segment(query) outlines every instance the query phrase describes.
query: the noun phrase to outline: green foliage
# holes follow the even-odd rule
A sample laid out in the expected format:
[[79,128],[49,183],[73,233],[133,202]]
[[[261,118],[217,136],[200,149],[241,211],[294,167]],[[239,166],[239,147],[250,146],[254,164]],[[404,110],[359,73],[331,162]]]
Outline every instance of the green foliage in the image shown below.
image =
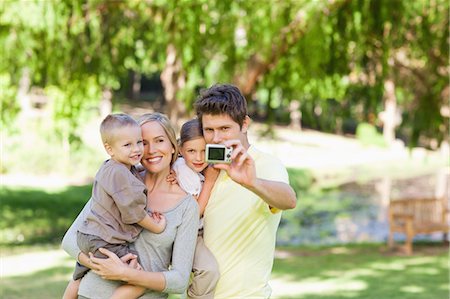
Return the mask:
[[364,145],[369,146],[373,146],[386,147],[386,143],[384,137],[383,139],[383,135],[378,132],[375,126],[372,125],[367,123],[361,123],[357,126],[356,133],[356,138]]
[[[0,72],[2,92],[2,124],[11,127],[11,120],[17,115],[18,103],[16,87],[25,69],[30,71],[33,86],[40,87],[50,98],[55,128],[60,139],[70,143],[78,141],[77,130],[82,110],[99,105],[103,91],[110,90],[123,93],[128,86],[128,75],[132,72],[152,76],[161,74],[168,66],[166,62],[172,59],[179,62],[171,83],[176,84],[177,99],[189,112],[199,89],[217,82],[232,82],[249,88],[245,92],[260,117],[269,119],[269,123],[276,121],[288,122],[287,107],[292,100],[300,100],[304,126],[331,132],[341,132],[343,120],[351,120],[357,123],[371,121],[384,109],[384,84],[386,80],[393,80],[398,94],[402,94],[398,102],[404,116],[399,132],[414,144],[421,140],[434,138],[440,141],[448,136],[448,119],[440,115],[441,107],[448,105],[445,91],[448,87],[448,70],[447,66],[449,25],[448,1],[407,1],[403,0],[383,1],[308,1],[304,0],[278,1],[207,1],[203,0],[187,1],[37,1],[4,1],[0,3],[0,41],[3,45]],[[268,92],[273,90],[273,99],[255,97]],[[166,57],[169,46],[174,48],[174,57]]]
[[12,84],[11,79],[9,74],[5,73],[0,73],[0,118],[0,126],[4,129],[11,129],[10,123],[15,119],[20,110],[19,106],[15,98],[17,93],[17,87]]
[[313,174],[308,170],[304,169],[300,169],[288,168],[289,179],[290,178],[289,182],[293,189],[297,192],[301,192],[307,190],[312,186],[314,178],[313,179]]

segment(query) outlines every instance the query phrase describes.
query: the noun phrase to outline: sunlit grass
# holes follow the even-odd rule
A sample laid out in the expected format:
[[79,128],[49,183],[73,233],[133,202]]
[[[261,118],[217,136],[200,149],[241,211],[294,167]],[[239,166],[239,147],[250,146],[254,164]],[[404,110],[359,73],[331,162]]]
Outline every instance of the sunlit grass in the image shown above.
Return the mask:
[[[272,298],[321,299],[353,298],[376,299],[381,298],[400,299],[449,298],[448,274],[448,248],[442,245],[426,245],[422,244],[417,246],[415,256],[402,256],[386,251],[383,245],[352,245],[341,247],[289,250],[289,255],[285,252],[276,259],[272,278],[273,293]],[[432,248],[434,251],[420,250]]]
[[[279,299],[289,298],[294,299],[335,299],[339,298],[390,299],[445,299],[449,297],[448,275],[448,248],[439,244],[417,244],[414,256],[403,256],[387,251],[383,244],[371,244],[367,245],[355,245],[320,247],[281,248],[277,250],[271,283],[273,290],[272,298]],[[8,250],[2,257],[2,277],[0,285],[0,298],[24,299],[60,298],[73,270],[74,261],[60,249],[43,247],[22,247],[18,250]],[[180,298],[173,295],[169,298]]]

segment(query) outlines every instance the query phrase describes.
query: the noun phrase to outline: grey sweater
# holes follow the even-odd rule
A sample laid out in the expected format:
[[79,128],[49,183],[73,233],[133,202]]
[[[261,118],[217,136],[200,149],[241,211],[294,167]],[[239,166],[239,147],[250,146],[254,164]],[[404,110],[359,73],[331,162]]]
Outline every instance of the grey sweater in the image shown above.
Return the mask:
[[[167,221],[166,229],[161,234],[154,234],[145,229],[141,232],[134,244],[135,248],[139,254],[140,262],[145,271],[162,272],[165,277],[166,285],[162,293],[148,291],[142,298],[167,298],[169,293],[183,293],[187,288],[192,267],[193,256],[196,242],[199,222],[198,215],[198,206],[194,198],[189,194],[177,205],[170,210],[164,213]],[[110,298],[115,289],[120,283],[116,281],[104,280],[90,270],[82,280],[79,289],[79,295],[92,299],[97,299]],[[65,235],[62,242],[62,248],[72,257],[77,258],[80,252],[76,239],[76,232],[88,212],[90,202],[88,202]]]

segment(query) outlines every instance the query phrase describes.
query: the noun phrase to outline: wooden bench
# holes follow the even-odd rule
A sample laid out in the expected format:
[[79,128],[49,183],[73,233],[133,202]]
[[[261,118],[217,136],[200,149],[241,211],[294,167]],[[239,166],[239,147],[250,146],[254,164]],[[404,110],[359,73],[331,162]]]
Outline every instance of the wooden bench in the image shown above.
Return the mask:
[[448,200],[445,196],[441,198],[402,199],[396,200],[391,200],[389,206],[388,214],[389,226],[389,231],[388,244],[390,248],[394,247],[394,233],[402,233],[406,235],[406,238],[404,246],[405,253],[409,255],[413,252],[412,244],[414,236],[421,234],[428,234],[436,232],[442,232],[443,234],[444,242],[446,240],[450,225],[449,226],[448,214],[450,214],[450,210],[448,206]]

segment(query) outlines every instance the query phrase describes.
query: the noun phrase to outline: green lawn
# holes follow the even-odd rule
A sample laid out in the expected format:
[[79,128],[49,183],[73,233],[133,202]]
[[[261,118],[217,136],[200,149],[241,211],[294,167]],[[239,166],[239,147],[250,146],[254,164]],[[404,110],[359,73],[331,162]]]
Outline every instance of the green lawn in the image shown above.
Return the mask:
[[[371,244],[369,245],[354,245],[311,248],[278,248],[272,278],[273,298],[318,299],[352,298],[421,299],[449,299],[448,270],[448,249],[440,244],[416,244],[414,256],[403,256],[387,251],[384,245]],[[9,299],[50,298],[60,298],[73,269],[73,262],[61,249],[36,247],[26,247],[10,255],[2,256],[2,277],[0,285],[0,297]]]
[[[275,260],[271,284],[273,289],[272,298],[319,299],[351,298],[378,299],[449,299],[449,290],[448,247],[440,244],[423,243],[414,245],[414,255],[408,257],[387,250],[384,244],[353,245],[321,247],[278,248]],[[62,236],[91,194],[91,185],[81,187],[41,188],[11,187],[3,186],[0,190],[1,205],[0,214],[0,249],[1,265],[0,298],[19,299],[60,298],[73,270],[74,261],[58,247]],[[311,178],[306,172],[290,171],[292,183],[297,192],[302,192],[310,182]]]

